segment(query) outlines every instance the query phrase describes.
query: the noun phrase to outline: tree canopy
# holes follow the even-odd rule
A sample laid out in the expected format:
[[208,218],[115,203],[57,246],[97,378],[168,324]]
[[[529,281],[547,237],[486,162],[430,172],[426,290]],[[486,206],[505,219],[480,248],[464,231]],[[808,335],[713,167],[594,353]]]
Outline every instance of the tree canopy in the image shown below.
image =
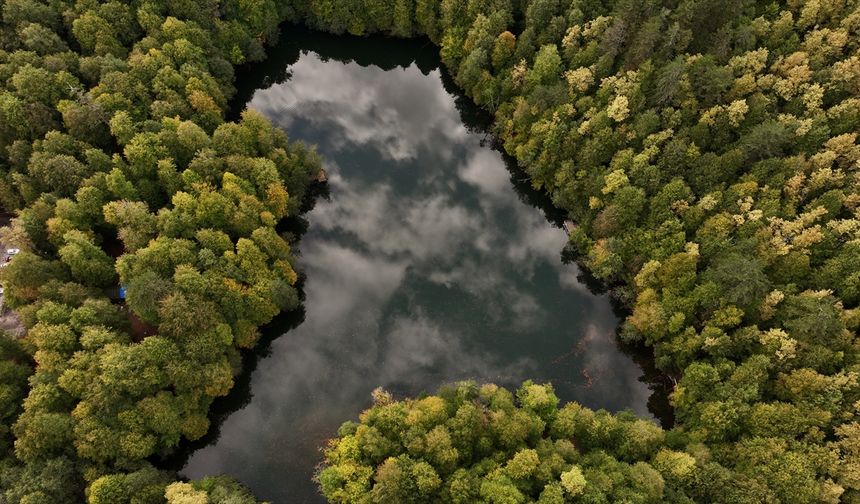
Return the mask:
[[[628,415],[593,412],[574,404],[559,407],[550,387],[526,383],[517,395],[491,386],[459,385],[424,398],[398,402],[381,392],[359,423],[346,423],[330,446],[318,480],[332,502],[659,502],[857,502],[860,498],[860,308],[860,144],[860,6],[841,0],[772,2],[697,0],[447,0],[133,1],[4,0],[0,7],[0,206],[17,214],[7,233],[23,251],[2,272],[7,306],[16,309],[28,331],[25,339],[0,339],[0,487],[8,503],[249,502],[253,499],[227,479],[184,483],[147,461],[207,432],[209,404],[230,391],[240,363],[239,351],[255,346],[259,326],[299,302],[289,242],[277,232],[277,221],[295,214],[320,164],[312,149],[292,143],[258,113],[246,112],[238,122],[225,122],[237,65],[261,60],[284,19],[336,33],[426,36],[437,45],[447,70],[474,101],[494,114],[494,133],[532,180],[578,223],[568,246],[631,310],[620,336],[653,347],[657,367],[677,381],[671,398],[678,424],[668,432]],[[112,303],[110,291],[126,286],[127,304]],[[156,328],[145,335],[131,329],[135,318]]]
[[[277,22],[287,14],[271,2],[43,2],[36,0],[3,1],[0,45],[0,206],[17,214],[6,234],[22,251],[2,272],[6,306],[16,309],[27,331],[25,339],[0,341],[0,448],[0,501],[13,503],[254,502],[247,492],[226,479],[169,485],[176,475],[153,468],[148,461],[171,452],[181,441],[198,439],[209,430],[208,409],[214,398],[227,395],[240,368],[240,350],[255,346],[259,326],[299,303],[289,237],[276,231],[276,224],[299,211],[305,192],[321,168],[314,150],[292,142],[260,114],[247,110],[238,122],[225,122],[225,112],[233,92],[234,65],[263,58],[263,46],[277,38]],[[115,294],[121,286],[127,291],[127,303],[118,303]],[[139,320],[155,329],[141,333]]]

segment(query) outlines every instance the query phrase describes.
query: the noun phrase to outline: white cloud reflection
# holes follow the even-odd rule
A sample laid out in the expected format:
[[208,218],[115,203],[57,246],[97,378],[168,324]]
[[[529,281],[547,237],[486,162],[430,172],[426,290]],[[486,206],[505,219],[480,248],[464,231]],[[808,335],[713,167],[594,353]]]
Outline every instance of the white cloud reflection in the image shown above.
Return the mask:
[[[362,67],[354,63],[345,64],[324,60],[312,53],[303,55],[292,68],[293,76],[289,82],[278,87],[277,92],[256,93],[249,105],[270,117],[288,130],[294,121],[299,118],[313,122],[336,125],[324,141],[338,152],[355,145],[367,145],[375,148],[388,159],[397,161],[416,158],[421,144],[429,139],[421,133],[429,129],[442,132],[452,141],[459,141],[468,135],[460,119],[449,114],[451,98],[439,83],[439,70],[435,70],[427,77],[414,67],[391,70],[384,79],[379,79],[380,69]],[[395,107],[404,103],[410,104],[408,109]],[[282,114],[287,109],[291,114]]]
[[576,280],[577,267],[560,263],[560,252],[567,238],[535,209],[518,200],[500,154],[481,145],[479,136],[467,133],[452,100],[441,85],[438,70],[425,77],[416,67],[387,71],[328,61],[307,53],[292,69],[292,80],[257,93],[250,104],[286,128],[290,136],[319,144],[330,173],[330,201],[319,201],[310,216],[310,231],[301,241],[301,265],[306,273],[306,322],[273,342],[271,355],[260,362],[252,377],[252,401],[224,422],[219,441],[195,453],[183,472],[191,477],[228,472],[247,484],[261,497],[280,502],[320,502],[310,477],[320,455],[317,449],[343,420],[354,419],[369,403],[369,392],[380,385],[402,394],[428,393],[445,383],[466,378],[515,385],[529,378],[554,383],[561,398],[616,410],[627,407],[647,416],[648,387],[638,381],[642,371],[616,347],[613,336],[618,321],[605,297],[593,295]]

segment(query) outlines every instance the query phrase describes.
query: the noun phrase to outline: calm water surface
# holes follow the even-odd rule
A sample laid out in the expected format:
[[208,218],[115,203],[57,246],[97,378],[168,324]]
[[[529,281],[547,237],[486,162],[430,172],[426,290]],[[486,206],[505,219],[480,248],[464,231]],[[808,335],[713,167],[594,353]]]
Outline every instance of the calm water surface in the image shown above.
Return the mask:
[[279,503],[323,502],[310,478],[321,457],[318,449],[343,421],[356,418],[369,404],[372,390],[380,385],[400,396],[434,391],[441,383],[467,379],[515,386],[528,378],[553,382],[560,398],[614,411],[628,408],[645,417],[650,389],[640,381],[642,370],[617,347],[614,336],[619,321],[606,296],[593,294],[578,278],[577,266],[561,262],[566,233],[529,202],[540,198],[511,182],[524,176],[509,170],[503,158],[476,129],[471,111],[447,91],[432,47],[402,42],[393,53],[387,42],[335,38],[299,32],[285,37],[270,61],[246,79],[260,83],[260,89],[241,98],[285,129],[291,137],[318,145],[329,174],[329,197],[319,200],[307,217],[310,229],[300,240],[300,266],[306,277],[303,322],[274,340],[233,395],[235,413],[225,414],[218,432],[188,458],[182,474],[194,478],[228,472],[247,485],[260,497]]

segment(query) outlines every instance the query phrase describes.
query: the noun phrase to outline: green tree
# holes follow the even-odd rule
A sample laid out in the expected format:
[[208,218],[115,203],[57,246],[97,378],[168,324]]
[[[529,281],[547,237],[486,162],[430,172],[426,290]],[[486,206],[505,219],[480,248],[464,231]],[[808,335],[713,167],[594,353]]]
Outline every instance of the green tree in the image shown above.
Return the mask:
[[86,235],[82,232],[73,230],[68,232],[64,235],[65,245],[58,251],[62,261],[69,269],[73,278],[86,285],[97,287],[104,287],[109,286],[117,279],[113,264],[113,260]]

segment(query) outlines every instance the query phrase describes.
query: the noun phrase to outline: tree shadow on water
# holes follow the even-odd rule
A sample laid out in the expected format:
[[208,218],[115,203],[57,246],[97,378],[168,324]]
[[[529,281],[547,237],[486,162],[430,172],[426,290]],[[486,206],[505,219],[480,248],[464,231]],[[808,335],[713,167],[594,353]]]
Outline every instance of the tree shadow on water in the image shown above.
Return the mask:
[[298,61],[301,55],[310,52],[317,54],[324,61],[332,60],[344,63],[354,63],[363,67],[375,66],[385,70],[391,70],[399,67],[406,68],[414,64],[425,75],[441,67],[437,48],[427,38],[403,39],[393,39],[379,35],[364,37],[348,35],[335,36],[312,30],[300,25],[285,24],[280,27],[281,36],[277,44],[268,48],[265,61],[246,64],[236,68],[236,92],[230,101],[227,120],[237,121],[256,92],[287,81],[291,78],[290,67]]

